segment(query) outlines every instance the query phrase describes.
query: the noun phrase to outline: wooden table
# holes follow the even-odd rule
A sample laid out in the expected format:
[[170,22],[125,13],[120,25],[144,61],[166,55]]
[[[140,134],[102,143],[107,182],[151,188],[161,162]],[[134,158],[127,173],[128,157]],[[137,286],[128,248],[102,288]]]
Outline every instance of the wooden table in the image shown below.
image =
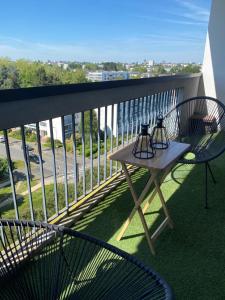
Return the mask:
[[[134,201],[135,205],[130,215],[124,224],[122,229],[117,238],[118,242],[122,238],[135,213],[138,212],[143,226],[149,247],[153,255],[155,254],[153,243],[158,236],[167,225],[171,228],[173,228],[173,223],[166,205],[163,194],[160,187],[162,183],[177,161],[189,148],[191,146],[189,144],[174,142],[170,142],[168,149],[164,150],[157,150],[154,158],[150,159],[136,159],[132,153],[134,143],[127,146],[116,152],[109,155],[109,159],[117,161],[121,163],[124,173]],[[147,224],[144,215],[149,206],[155,197],[157,193],[159,196],[165,217],[163,221],[150,237]],[[146,168],[149,170],[151,175],[145,187],[139,197],[138,197],[136,193],[130,176],[126,165],[131,165]],[[152,185],[154,185],[153,191],[148,196],[148,200],[142,210],[141,205],[145,198],[149,190]],[[161,174],[161,179],[159,179],[159,174]]]

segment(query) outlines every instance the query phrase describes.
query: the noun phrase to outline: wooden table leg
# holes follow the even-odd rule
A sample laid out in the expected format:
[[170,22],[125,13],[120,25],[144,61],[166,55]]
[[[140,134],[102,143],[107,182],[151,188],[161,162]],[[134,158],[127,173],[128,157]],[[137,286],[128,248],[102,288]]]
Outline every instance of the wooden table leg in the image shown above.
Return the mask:
[[159,196],[162,206],[163,209],[165,214],[168,219],[168,223],[170,227],[171,228],[175,227],[174,226],[171,218],[169,214],[169,212],[166,206],[166,204],[164,198],[164,197],[160,188],[158,181],[155,179],[154,183],[155,183],[156,190]]
[[[125,222],[121,230],[116,239],[118,242],[121,239],[130,223],[135,214],[137,210],[137,207],[139,207],[143,201],[146,194],[150,188],[154,181],[155,177],[156,176],[151,175],[149,180],[148,181],[139,198],[136,204],[131,213]],[[130,176],[129,177],[130,179]],[[144,215],[144,212],[143,213]]]
[[143,228],[144,228],[145,233],[149,247],[153,255],[155,255],[155,251],[153,245],[153,244],[148,231],[148,227],[142,211],[142,209],[139,203],[138,202],[138,198],[134,189],[130,176],[128,172],[125,164],[123,163],[122,162],[122,167],[124,171],[127,182],[134,200],[135,204],[135,210],[137,210],[141,220]]

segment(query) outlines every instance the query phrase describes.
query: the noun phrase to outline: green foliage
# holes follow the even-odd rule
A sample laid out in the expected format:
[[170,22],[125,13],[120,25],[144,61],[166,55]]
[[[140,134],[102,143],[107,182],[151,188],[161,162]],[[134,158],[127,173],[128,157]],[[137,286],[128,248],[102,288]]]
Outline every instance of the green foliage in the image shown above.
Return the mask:
[[103,65],[103,70],[108,71],[122,71],[126,70],[124,66],[122,65],[124,64],[112,62],[104,62]]
[[9,60],[5,59],[0,59],[0,88],[5,89],[15,88],[19,88],[19,76],[18,71],[15,66],[15,65],[10,62]]
[[[90,129],[90,111],[85,111],[84,114],[84,128],[85,140],[88,141],[89,141]],[[93,109],[92,114],[92,130],[93,142],[95,142],[97,141],[98,125],[96,112]],[[79,129],[80,134],[82,134],[82,122],[80,122]]]
[[140,66],[138,65],[134,67],[133,70],[134,72],[145,73],[147,72],[147,68],[144,66]]
[[20,129],[18,130],[13,130],[8,133],[8,136],[16,139],[21,140],[21,130]]
[[33,62],[25,60],[18,60],[15,62],[11,61],[8,59],[0,59],[0,89],[13,88],[31,87],[38,86],[55,85],[60,84],[69,84],[87,82],[86,76],[79,64],[75,71],[74,68],[69,68],[67,71],[55,65],[50,65],[44,64],[40,62]]
[[70,62],[69,65],[69,69],[73,70],[76,69],[82,69],[82,64],[77,62]]
[[36,134],[29,130],[26,130],[25,133],[26,137],[26,141],[29,142],[36,142]]
[[97,71],[98,69],[97,65],[93,63],[86,63],[85,66],[85,70],[90,71]]
[[152,73],[156,76],[163,74],[166,74],[167,73],[163,66],[161,65],[155,65],[153,68]]
[[[45,137],[44,139],[43,146],[49,148],[51,147],[51,141],[50,137]],[[55,148],[59,148],[62,147],[62,143],[61,141],[56,139],[55,141],[54,139],[54,142]]]
[[8,166],[7,159],[0,158],[0,179],[4,178],[8,173]]
[[[36,142],[36,134],[30,130],[25,128],[25,134],[27,143],[28,142]],[[8,133],[8,136],[13,138],[16,139],[20,140],[22,139],[21,136],[21,130],[19,129],[17,130],[13,130]]]
[[56,139],[57,140],[54,140],[55,147],[58,148],[62,147],[62,142],[61,141]]
[[21,160],[15,160],[17,161],[13,161],[13,168],[16,169],[23,169],[24,167],[24,162]]
[[175,66],[171,68],[170,73],[175,74],[179,73],[182,74],[197,73],[201,72],[201,66],[192,64],[190,64],[184,67],[180,65]]

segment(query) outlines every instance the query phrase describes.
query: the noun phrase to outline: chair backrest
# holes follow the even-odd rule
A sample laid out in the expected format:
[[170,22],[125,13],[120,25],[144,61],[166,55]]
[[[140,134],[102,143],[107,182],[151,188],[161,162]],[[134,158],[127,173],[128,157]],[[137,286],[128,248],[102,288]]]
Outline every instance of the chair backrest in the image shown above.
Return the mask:
[[170,288],[164,280],[157,274],[149,268],[146,267],[134,257],[104,242],[83,234],[61,226],[55,226],[39,222],[11,220],[0,220],[0,299],[78,299],[168,299],[172,299],[172,294]]
[[200,97],[196,97],[188,99],[176,105],[165,117],[164,124],[167,128],[168,136],[170,139],[191,144],[191,149],[190,151],[197,155],[199,161],[209,160],[221,154],[225,149],[225,105],[218,100],[211,97],[204,96]]

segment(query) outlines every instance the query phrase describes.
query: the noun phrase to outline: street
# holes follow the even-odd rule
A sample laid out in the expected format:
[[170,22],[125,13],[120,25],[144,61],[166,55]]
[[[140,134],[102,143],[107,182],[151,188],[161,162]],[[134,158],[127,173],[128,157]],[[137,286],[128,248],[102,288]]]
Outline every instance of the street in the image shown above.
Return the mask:
[[[51,149],[42,147],[42,154],[43,162],[44,176],[49,177],[53,176],[53,172],[52,155]],[[22,148],[22,144],[20,140],[9,138],[10,150],[11,158],[13,161],[20,160],[24,161],[24,157]],[[62,148],[55,148],[56,167],[56,171],[58,176],[64,175],[64,167],[63,152]],[[73,154],[67,152],[67,174],[73,174],[74,166],[73,160],[74,162]],[[31,163],[31,169],[32,173],[36,178],[40,177],[40,169],[38,161],[35,160],[35,162]],[[0,157],[6,158],[5,144],[0,142]],[[79,173],[81,173],[82,159],[80,156],[77,156],[77,161],[79,168]],[[31,145],[30,146],[35,149],[29,153],[37,154],[37,152],[35,143],[27,143],[27,145]],[[85,158],[86,166],[90,165],[90,159]],[[32,157],[30,157],[30,161],[33,161]]]

